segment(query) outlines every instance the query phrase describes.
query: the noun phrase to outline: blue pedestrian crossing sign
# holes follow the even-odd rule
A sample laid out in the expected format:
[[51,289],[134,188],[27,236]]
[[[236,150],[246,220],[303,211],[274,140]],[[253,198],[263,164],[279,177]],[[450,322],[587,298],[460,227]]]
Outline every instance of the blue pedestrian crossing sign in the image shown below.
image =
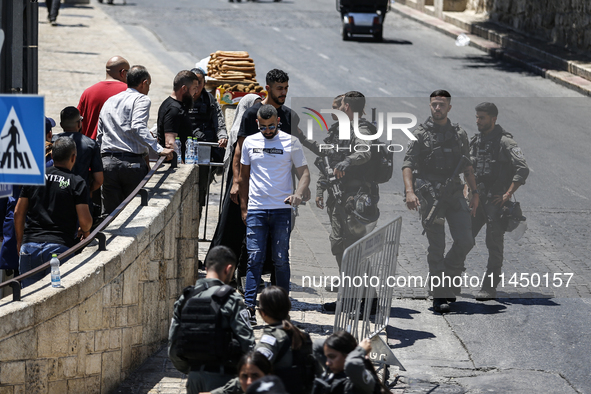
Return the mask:
[[31,185],[45,185],[45,131],[44,98],[40,96],[28,95],[0,95],[0,183]]

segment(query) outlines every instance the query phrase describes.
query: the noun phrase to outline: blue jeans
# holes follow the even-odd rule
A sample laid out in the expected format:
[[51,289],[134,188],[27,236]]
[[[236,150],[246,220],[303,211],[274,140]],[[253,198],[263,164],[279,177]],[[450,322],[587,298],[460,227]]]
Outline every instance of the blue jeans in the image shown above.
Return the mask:
[[[69,247],[64,245],[52,243],[26,243],[21,245],[19,263],[19,270],[21,275],[51,260],[51,254],[59,254],[69,249]],[[50,273],[50,267],[40,273],[34,275],[23,280],[21,284],[23,288],[34,283]],[[60,261],[60,265],[69,259],[67,258]]]
[[290,279],[289,252],[289,242],[291,230],[291,207],[286,209],[256,210],[248,211],[246,222],[246,246],[248,254],[248,260],[245,290],[245,302],[248,308],[255,308],[256,302],[257,290],[261,280],[262,271],[266,255],[267,241],[269,234],[272,250],[272,258],[275,269],[277,285],[283,288],[289,293]]

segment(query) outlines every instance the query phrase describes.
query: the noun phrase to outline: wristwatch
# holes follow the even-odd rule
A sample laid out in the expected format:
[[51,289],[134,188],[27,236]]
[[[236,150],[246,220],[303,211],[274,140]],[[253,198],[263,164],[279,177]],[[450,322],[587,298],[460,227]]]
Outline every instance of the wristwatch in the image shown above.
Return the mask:
[[474,194],[479,194],[478,190],[474,189],[476,190],[472,190],[471,193]]

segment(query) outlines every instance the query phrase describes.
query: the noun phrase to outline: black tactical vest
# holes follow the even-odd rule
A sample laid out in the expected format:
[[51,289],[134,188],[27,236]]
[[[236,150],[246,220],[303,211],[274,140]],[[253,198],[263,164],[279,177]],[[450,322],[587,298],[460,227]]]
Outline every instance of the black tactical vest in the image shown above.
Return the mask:
[[483,183],[489,191],[500,178],[502,171],[502,164],[499,159],[499,155],[501,147],[501,139],[504,135],[511,137],[510,133],[507,133],[497,125],[493,131],[491,137],[483,140],[481,132],[475,135],[470,142],[471,151],[477,184]]
[[180,325],[178,329],[178,337],[177,346],[179,356],[187,359],[193,369],[204,365],[209,366],[224,366],[234,369],[242,350],[229,325],[225,327],[222,323],[223,318],[221,309],[235,289],[227,285],[220,286],[210,297],[199,297],[199,295],[209,287],[207,282],[196,287],[191,286],[184,289],[183,294],[186,302],[180,307]]
[[189,115],[193,132],[193,136],[198,138],[199,141],[213,142],[217,142],[217,135],[212,120],[213,107],[209,93],[204,90],[201,95],[199,100],[195,102],[193,106],[189,111]]
[[424,127],[425,144],[429,149],[428,154],[424,155],[420,168],[420,172],[440,176],[444,178],[448,178],[452,175],[462,156],[461,143],[458,133],[460,129],[459,125],[449,123],[443,127],[436,127],[429,118]]

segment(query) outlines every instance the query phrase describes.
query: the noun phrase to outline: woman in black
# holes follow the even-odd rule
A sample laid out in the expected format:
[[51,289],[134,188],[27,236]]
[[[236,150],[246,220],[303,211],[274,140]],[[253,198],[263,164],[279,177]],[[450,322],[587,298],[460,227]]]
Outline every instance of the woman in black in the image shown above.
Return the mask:
[[272,372],[272,366],[269,360],[263,355],[255,351],[251,351],[243,356],[240,360],[237,366],[238,376],[230,381],[222,387],[212,390],[210,394],[244,394],[251,384]]
[[358,345],[356,340],[350,333],[343,331],[339,331],[328,337],[324,343],[323,349],[326,360],[327,371],[319,378],[315,379],[313,393],[317,394],[382,394],[389,393],[388,389],[382,385],[376,374],[372,364],[366,357],[371,349],[371,345],[369,339],[365,339]]

